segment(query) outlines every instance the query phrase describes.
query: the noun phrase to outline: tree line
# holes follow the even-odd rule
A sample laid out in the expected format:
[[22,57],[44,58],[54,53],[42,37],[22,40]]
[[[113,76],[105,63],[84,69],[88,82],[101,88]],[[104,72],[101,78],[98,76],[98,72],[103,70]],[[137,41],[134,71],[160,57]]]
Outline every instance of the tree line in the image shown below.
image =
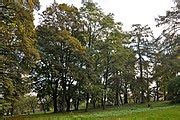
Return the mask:
[[[165,26],[163,32],[158,37],[154,37],[152,30],[148,25],[134,24],[131,31],[127,32],[122,30],[122,23],[114,21],[114,15],[110,13],[106,14],[103,11],[97,4],[91,3],[84,4],[80,9],[66,4],[61,4],[55,3],[48,7],[41,15],[42,21],[36,28],[33,23],[33,8],[38,6],[38,1],[31,1],[27,7],[19,3],[4,3],[2,6],[1,34],[1,69],[1,79],[3,86],[3,99],[1,99],[2,109],[5,113],[18,114],[23,114],[22,105],[31,105],[33,113],[37,106],[46,112],[52,107],[54,112],[62,112],[74,110],[79,110],[83,104],[86,112],[90,108],[100,108],[104,109],[108,106],[118,106],[130,103],[143,103],[153,101],[172,99],[178,102],[180,100],[178,90],[179,86],[174,87],[174,83],[178,83],[179,79],[178,74],[180,65],[179,62],[179,23],[178,18],[179,10],[176,6],[164,16],[159,16],[156,18],[157,26]],[[31,97],[26,97],[28,92],[33,92],[37,93],[37,98]],[[9,106],[7,110],[4,106]],[[32,103],[33,99],[35,104]]]

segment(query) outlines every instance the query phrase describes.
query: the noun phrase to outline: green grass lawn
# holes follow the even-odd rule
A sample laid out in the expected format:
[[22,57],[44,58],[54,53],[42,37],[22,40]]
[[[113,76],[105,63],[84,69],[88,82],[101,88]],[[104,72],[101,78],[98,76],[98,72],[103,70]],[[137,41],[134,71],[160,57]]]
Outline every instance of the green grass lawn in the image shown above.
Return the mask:
[[26,116],[20,116],[16,117],[6,118],[6,120],[180,120],[180,105],[174,105],[164,102],[160,102],[156,103],[151,103],[151,107],[149,108],[148,109],[147,104],[135,105],[125,105],[120,107],[112,108],[107,108],[106,110],[96,109],[92,109],[87,112],[79,111],[67,113],[47,114],[41,114]]

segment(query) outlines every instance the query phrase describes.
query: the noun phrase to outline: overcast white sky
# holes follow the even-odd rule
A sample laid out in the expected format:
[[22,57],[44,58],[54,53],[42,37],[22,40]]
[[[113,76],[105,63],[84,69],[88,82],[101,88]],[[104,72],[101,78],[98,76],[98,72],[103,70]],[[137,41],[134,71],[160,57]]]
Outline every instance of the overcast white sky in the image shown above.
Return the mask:
[[[132,24],[140,24],[144,25],[147,24],[154,30],[155,34],[159,30],[155,28],[155,24],[156,24],[154,20],[158,15],[165,15],[166,11],[170,9],[173,5],[174,6],[173,0],[93,0],[93,2],[96,2],[102,8],[105,13],[114,13],[116,21],[124,23],[123,24],[123,29],[126,30],[130,30]],[[81,0],[56,0],[56,2],[61,3],[67,3],[71,5],[72,4],[77,7],[83,6],[81,4]],[[53,0],[40,0],[41,7],[41,11],[45,10],[45,8],[55,1]],[[36,13],[35,18],[36,18],[35,23],[37,25],[39,16]]]

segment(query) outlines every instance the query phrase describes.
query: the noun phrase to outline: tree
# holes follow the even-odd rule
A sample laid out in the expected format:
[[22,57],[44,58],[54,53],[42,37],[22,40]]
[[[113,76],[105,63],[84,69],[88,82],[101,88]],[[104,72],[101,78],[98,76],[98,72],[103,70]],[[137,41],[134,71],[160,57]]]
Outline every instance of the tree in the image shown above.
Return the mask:
[[[121,23],[118,23],[114,21],[113,14],[104,14],[102,10],[94,4],[92,3],[86,3],[81,9],[81,15],[83,19],[82,19],[84,23],[84,33],[88,57],[91,62],[92,66],[92,68],[88,68],[88,71],[94,71],[90,74],[93,75],[94,80],[93,78],[91,81],[92,90],[88,90],[92,92],[88,92],[87,95],[86,105],[87,105],[90,98],[90,96],[92,101],[94,108],[95,106],[96,101],[101,101],[102,108],[104,109],[107,101],[107,99],[111,99],[110,96],[108,97],[111,93],[109,88],[113,88],[110,86],[111,82],[109,82],[113,79],[113,75],[119,71],[124,64],[125,59],[126,59],[123,53],[123,52],[128,54],[129,51],[123,47],[122,43],[125,39],[127,36],[126,34],[122,32],[121,27]],[[101,100],[98,99],[100,98]]]
[[1,27],[1,34],[0,32],[1,40],[0,46],[1,52],[0,57],[1,61],[0,65],[2,69],[1,70],[1,80],[0,82],[3,83],[4,91],[4,98],[6,102],[10,102],[12,106],[12,110],[11,112],[13,115],[13,104],[16,99],[20,96],[27,92],[27,88],[25,88],[25,84],[29,82],[29,81],[22,78],[22,75],[27,75],[29,71],[30,66],[32,65],[34,61],[38,59],[39,57],[38,51],[36,50],[35,39],[35,34],[33,22],[33,8],[14,2],[3,1],[0,6],[1,12],[1,19],[0,23]]
[[139,80],[138,84],[140,85],[140,91],[139,91],[141,95],[140,101],[142,102],[140,103],[144,103],[145,101],[145,95],[144,97],[145,89],[145,85],[148,85],[144,83],[146,82],[145,80],[144,67],[145,59],[148,59],[149,55],[149,49],[150,49],[148,45],[149,45],[150,42],[148,41],[153,40],[153,35],[151,29],[147,25],[143,26],[139,25],[141,24],[136,24],[131,27],[133,27],[132,36],[132,41],[131,45],[135,52],[137,56],[137,71],[138,69],[137,74],[138,74],[137,77],[138,82]]
[[174,101],[175,102],[179,103],[180,101],[180,76],[176,76],[176,77],[169,81],[168,84],[168,88],[167,86],[168,91],[168,95],[169,99]]
[[162,33],[153,43],[156,47],[156,51],[154,55],[156,56],[155,59],[154,70],[155,71],[154,76],[156,77],[157,83],[157,101],[159,98],[159,90],[163,92],[164,100],[166,100],[167,84],[170,79],[174,78],[179,71],[179,48],[179,35],[178,31],[180,30],[178,18],[179,10],[177,5],[176,7],[172,8],[172,10],[167,11],[166,15],[164,16],[159,16],[159,17],[155,19],[157,23],[158,28],[159,27],[163,26],[164,28],[164,29]]
[[[100,77],[101,73],[98,66],[100,61],[100,57],[95,48],[96,47],[96,43],[98,42],[102,35],[102,33],[103,25],[101,25],[102,19],[104,16],[104,14],[100,8],[98,7],[93,3],[86,3],[80,9],[81,17],[83,25],[83,33],[84,43],[87,50],[87,57],[91,65],[87,68],[87,71],[91,71],[88,74],[89,78],[91,78],[91,81],[87,81],[86,84],[90,87],[84,86],[88,88],[86,91],[86,111],[87,111],[89,103],[90,96],[92,96],[92,98],[91,98],[94,104],[94,108],[95,106],[95,102],[97,97],[98,99],[98,96],[103,96],[98,93],[100,90],[101,92],[101,86]],[[99,89],[95,89],[93,88],[98,88],[96,87],[100,87]]]
[[[55,3],[44,11],[42,16],[44,19],[42,23],[37,28],[38,42],[38,46],[41,53],[42,58],[37,64],[37,66],[34,71],[33,75],[35,82],[35,86],[36,92],[41,93],[42,91],[46,92],[45,94],[52,96],[53,103],[54,107],[54,112],[58,112],[58,101],[60,104],[60,108],[63,112],[65,109],[68,111],[70,110],[70,100],[72,96],[71,91],[73,84],[76,80],[74,75],[77,73],[72,69],[78,68],[79,66],[78,62],[83,55],[85,51],[79,40],[75,38],[76,32],[78,32],[78,26],[77,28],[78,22],[78,11],[75,7],[66,5],[67,4],[61,4],[59,5]],[[62,97],[58,97],[60,94]]]
[[39,108],[38,107],[38,100],[36,96],[25,95],[25,96],[20,97],[19,100],[14,103],[14,113],[15,115],[26,114],[35,113],[35,109]]

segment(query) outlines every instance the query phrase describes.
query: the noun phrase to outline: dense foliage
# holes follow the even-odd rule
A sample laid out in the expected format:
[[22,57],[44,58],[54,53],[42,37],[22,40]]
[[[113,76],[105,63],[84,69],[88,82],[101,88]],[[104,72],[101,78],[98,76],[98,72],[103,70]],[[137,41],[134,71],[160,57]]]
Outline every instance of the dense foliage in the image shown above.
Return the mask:
[[22,96],[26,93],[30,91],[29,86],[29,81],[30,80],[26,79],[32,66],[39,57],[39,54],[35,44],[36,43],[35,38],[35,31],[33,21],[34,20],[33,15],[33,4],[30,4],[26,6],[22,3],[19,3],[11,1],[3,1],[0,5],[1,12],[0,31],[1,42],[0,43],[0,65],[1,69],[0,73],[1,75],[0,82],[2,85],[1,90],[3,94],[3,96],[1,96],[1,109],[5,109],[10,108],[11,114],[13,113],[13,107],[15,102]]
[[174,101],[175,102],[179,103],[180,101],[180,76],[178,76],[173,79],[169,81],[168,85],[167,89],[168,87],[168,95],[169,99]]

